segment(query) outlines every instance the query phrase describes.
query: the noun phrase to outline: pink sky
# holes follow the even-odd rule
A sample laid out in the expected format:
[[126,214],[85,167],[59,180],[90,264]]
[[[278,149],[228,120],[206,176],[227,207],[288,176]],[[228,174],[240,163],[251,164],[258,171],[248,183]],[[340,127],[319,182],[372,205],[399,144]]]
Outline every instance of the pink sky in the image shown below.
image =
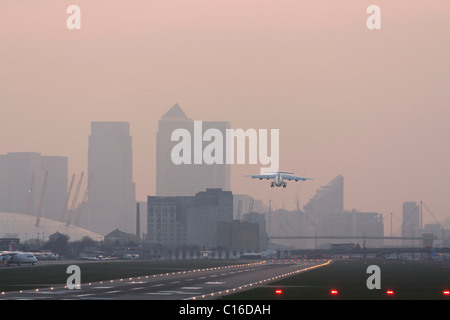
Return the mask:
[[[69,157],[69,174],[87,171],[87,144],[91,121],[130,121],[133,139],[134,173],[139,201],[155,193],[155,137],[158,119],[176,102],[194,120],[228,120],[233,128],[280,129],[280,169],[312,177],[314,181],[288,185],[288,189],[271,189],[268,183],[246,179],[243,174],[259,173],[259,165],[242,165],[232,167],[232,192],[249,194],[261,199],[272,199],[277,207],[295,208],[297,193],[303,206],[318,189],[340,173],[345,179],[344,208],[379,212],[387,216],[391,211],[400,218],[402,202],[423,200],[439,220],[450,217],[450,13],[449,1],[323,1],[211,0],[59,1],[1,0],[0,8],[0,153],[30,151]],[[375,3],[381,7],[382,30],[372,32],[366,28],[366,7]],[[81,7],[81,30],[69,31],[66,27],[66,7],[75,3]],[[430,215],[424,214],[424,223],[434,222]]]

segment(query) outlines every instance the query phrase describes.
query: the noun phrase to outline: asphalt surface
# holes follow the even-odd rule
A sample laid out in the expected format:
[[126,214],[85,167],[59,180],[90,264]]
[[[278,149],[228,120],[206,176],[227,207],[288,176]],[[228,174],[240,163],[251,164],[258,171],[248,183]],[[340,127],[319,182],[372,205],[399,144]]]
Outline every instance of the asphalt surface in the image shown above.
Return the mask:
[[57,285],[46,288],[31,290],[5,292],[1,294],[0,299],[11,300],[121,300],[190,300],[215,299],[221,296],[260,286],[265,286],[276,280],[313,269],[328,262],[322,261],[300,261],[250,262],[222,267],[199,269],[129,278],[111,280],[88,283],[82,283],[80,289],[70,289],[62,285]]

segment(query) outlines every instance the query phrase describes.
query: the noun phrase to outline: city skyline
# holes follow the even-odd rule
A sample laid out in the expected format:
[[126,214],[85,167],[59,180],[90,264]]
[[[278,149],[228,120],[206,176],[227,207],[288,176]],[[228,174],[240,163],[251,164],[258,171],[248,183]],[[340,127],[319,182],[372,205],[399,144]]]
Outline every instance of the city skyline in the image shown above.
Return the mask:
[[[124,145],[129,152],[128,157],[126,154],[127,152],[119,157],[113,157],[117,159],[116,168],[118,164],[122,166],[125,163],[130,163],[123,168],[128,167],[123,174],[125,175],[125,180],[131,180],[132,172],[133,171],[131,162],[132,154],[132,147],[131,143],[132,137],[128,135],[130,131],[129,123],[117,121],[95,121],[91,123],[91,136],[89,136],[89,141],[94,141],[89,143],[89,149],[94,150],[97,155],[92,157],[100,161],[100,163],[104,163],[104,160],[108,158],[108,154],[104,154],[105,150],[109,154],[112,151],[116,153],[120,144]],[[344,205],[344,187],[342,175],[338,175],[325,185],[321,186],[319,189],[315,190],[315,194],[306,205],[300,205],[299,201],[296,204],[298,209],[310,216],[315,217],[316,215],[310,213],[308,208],[314,200],[319,204],[319,212],[323,214],[329,214],[334,212],[339,213],[343,213],[345,208]],[[92,231],[97,232],[101,229],[106,234],[105,232],[110,229],[112,230],[116,228],[132,232],[133,226],[132,219],[134,215],[134,200],[132,204],[130,201],[130,209],[128,215],[116,214],[117,219],[112,220],[108,219],[105,220],[106,216],[97,210],[100,208],[94,208],[96,219],[88,218],[84,218],[84,223],[82,222],[83,226]],[[91,195],[91,202],[95,195],[95,193],[100,193],[104,195],[99,198],[107,197],[107,194],[112,191],[117,193],[117,188],[123,188],[123,184],[106,183],[106,186],[110,186],[106,190],[104,186],[98,189],[99,185],[97,185],[97,191],[91,186],[90,188],[86,187],[88,183],[86,178],[81,185],[83,189],[90,189]],[[405,216],[405,205],[412,204],[417,208],[419,207],[419,202],[404,201],[402,204],[402,216],[401,223],[393,233],[398,235],[403,234],[404,220]],[[323,203],[321,201],[322,195],[326,194],[325,191],[331,189],[338,189],[338,192],[334,194],[335,199],[330,202],[326,201]],[[11,156],[19,155],[28,157],[35,156],[41,157],[40,153],[32,152],[19,152],[17,153],[7,153]],[[60,212],[59,208],[53,212],[47,211],[44,215],[45,218],[53,218],[47,214],[53,215],[55,220],[60,220],[55,216]],[[43,156],[43,159],[63,159],[67,162],[67,158],[60,156]],[[177,103],[169,109],[168,114],[174,110],[183,112]],[[106,176],[103,173],[103,177],[99,180],[114,180],[118,181],[118,177]],[[82,202],[83,200],[78,198],[77,210],[80,210],[80,206],[84,206],[87,204]],[[392,227],[386,219],[384,226],[385,232]],[[104,172],[112,172],[118,170],[107,169],[101,164],[100,166]],[[278,207],[272,200],[272,210],[286,209]],[[34,193],[38,193],[42,192],[41,187],[38,186],[34,188]],[[434,225],[436,221],[424,219],[424,224],[430,223]],[[28,214],[34,215],[37,204],[34,204],[32,211]],[[31,178],[27,177],[26,182],[22,187],[28,186]],[[354,207],[350,210],[353,212],[361,212],[361,208],[354,209]],[[90,204],[87,207],[87,215],[90,216]],[[134,195],[135,188],[134,183],[131,184],[133,195]],[[194,194],[198,192],[204,192],[209,187],[205,187],[204,190],[195,191]],[[88,172],[89,177],[93,175],[92,168]],[[108,211],[115,206],[110,204],[108,204]],[[56,202],[61,202],[64,197],[58,197],[61,199],[56,199]],[[46,207],[48,206],[48,199],[43,202]],[[262,204],[268,206],[268,202],[262,201]],[[66,190],[60,190],[60,194],[65,193]],[[185,196],[180,194],[177,195],[173,194],[170,196]],[[55,199],[50,199],[50,202],[55,202]],[[331,203],[332,207],[325,209]],[[253,200],[261,201],[261,199],[256,198]],[[114,184],[117,187],[110,189]],[[400,221],[399,216],[396,216],[397,220]],[[113,198],[116,199],[120,192]],[[424,217],[426,218],[427,213],[425,212]],[[91,137],[94,131],[94,137]],[[96,166],[97,170],[99,167],[97,164]],[[99,151],[95,150],[100,147]],[[119,156],[118,152],[115,156]],[[319,201],[315,199],[319,197]],[[26,205],[22,202],[22,206]],[[420,214],[416,211],[416,215]],[[384,218],[388,218],[386,214]],[[97,223],[93,223],[94,219]],[[108,224],[104,222],[108,220]],[[235,193],[232,195],[239,195]],[[126,160],[129,156],[130,159]],[[52,170],[55,170],[55,166]],[[348,209],[346,212],[350,212]],[[124,221],[128,221],[125,224]],[[326,207],[322,208],[323,205]]]
[[[287,1],[282,3],[232,2],[214,5],[193,1],[188,4],[176,0],[176,11],[171,5],[140,1],[135,6],[113,0],[107,13],[100,3],[80,1],[83,17],[82,29],[71,33],[65,26],[66,6],[48,2],[21,4],[6,0],[0,10],[1,35],[5,45],[0,62],[0,102],[2,110],[0,154],[15,152],[38,152],[44,155],[59,155],[69,158],[69,174],[87,172],[87,138],[91,121],[129,121],[134,145],[133,171],[137,200],[142,201],[155,193],[155,162],[157,121],[173,104],[179,103],[192,119],[230,122],[232,128],[280,129],[280,169],[315,178],[307,183],[289,183],[286,190],[272,190],[269,185],[244,178],[245,174],[258,173],[260,165],[231,165],[231,189],[234,193],[251,195],[258,199],[271,199],[278,207],[295,208],[298,197],[302,208],[319,188],[340,173],[345,178],[344,207],[401,216],[403,202],[423,200],[440,221],[450,216],[450,178],[448,141],[450,116],[449,63],[450,48],[445,40],[450,31],[449,3],[417,4],[381,1],[383,30],[371,32],[365,28],[367,4],[325,1],[315,4]],[[435,221],[424,214],[424,224]]]

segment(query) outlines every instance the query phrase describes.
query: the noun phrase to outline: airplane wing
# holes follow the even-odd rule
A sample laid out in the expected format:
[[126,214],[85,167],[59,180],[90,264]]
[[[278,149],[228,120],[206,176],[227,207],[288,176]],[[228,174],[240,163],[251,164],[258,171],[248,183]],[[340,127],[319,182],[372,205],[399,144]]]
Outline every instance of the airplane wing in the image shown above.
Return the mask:
[[18,253],[10,252],[0,252],[0,256],[7,256],[11,257],[17,254]]
[[99,259],[96,257],[79,257],[79,260],[87,260],[92,261],[96,261]]
[[266,175],[247,175],[250,177],[254,179],[261,179],[259,180],[265,179],[269,180],[270,179],[274,179],[276,176],[276,174],[270,174]]
[[290,180],[299,181],[312,180],[312,178],[308,178],[304,177],[291,175],[283,174],[282,176],[284,180],[287,180],[292,181]]

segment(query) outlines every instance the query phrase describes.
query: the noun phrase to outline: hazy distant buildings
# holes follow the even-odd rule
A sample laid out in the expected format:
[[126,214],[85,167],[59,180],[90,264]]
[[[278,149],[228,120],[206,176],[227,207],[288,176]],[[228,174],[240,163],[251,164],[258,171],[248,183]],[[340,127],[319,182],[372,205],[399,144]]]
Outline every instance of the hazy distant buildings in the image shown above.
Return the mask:
[[237,250],[252,250],[256,251],[261,249],[260,246],[260,240],[259,225],[256,223],[252,223],[238,220],[234,220],[230,222],[218,222],[217,242],[221,248]]
[[305,213],[310,214],[317,217],[322,217],[331,214],[342,213],[344,209],[343,201],[344,179],[342,175],[338,175],[326,185],[321,187],[316,193],[314,197],[304,206]]
[[0,211],[14,213],[22,213],[36,216],[41,206],[41,217],[57,220],[59,220],[64,206],[67,189],[68,175],[68,158],[61,156],[43,156],[39,153],[33,152],[15,152],[4,155],[0,155]]
[[[185,129],[189,131],[193,141],[194,137],[194,120],[188,118],[177,103],[172,108],[165,113],[159,121],[156,142],[156,196],[193,196],[198,192],[210,188],[220,188],[223,190],[230,190],[230,166],[227,164],[193,164],[194,151],[193,153],[194,143],[191,144],[192,150],[191,154],[192,158],[192,164],[173,164],[171,154],[173,147],[179,143],[178,141],[171,141],[172,132],[177,129]],[[225,138],[225,133],[230,124],[226,122],[202,121],[202,126],[203,132],[208,129],[213,128],[220,130]],[[203,142],[203,147],[207,145],[208,142]],[[223,143],[224,149],[224,155],[226,145],[227,144]]]
[[432,245],[436,247],[438,246],[445,247],[450,247],[450,228],[446,228],[445,225],[445,220],[443,224],[439,223],[437,223],[425,224],[423,230],[423,236],[425,237],[428,235],[432,235],[430,236],[435,237],[434,241]]
[[246,213],[255,212],[263,212],[265,208],[262,200],[255,199],[252,196],[244,194],[233,194],[233,215],[234,219],[241,220]]
[[253,212],[248,212],[243,215],[242,221],[258,225],[258,235],[259,233],[258,239],[259,237],[258,248],[260,250],[266,250],[268,247],[268,236],[266,226],[266,221],[265,216],[263,213]]
[[[349,212],[352,216],[352,221],[353,227],[352,234],[356,236],[362,237],[364,238],[357,241],[361,244],[361,246],[365,245],[367,247],[382,247],[384,244],[384,240],[381,238],[384,237],[384,228],[383,215],[379,213],[373,212],[361,212],[353,210],[354,211]],[[365,237],[376,238],[378,239],[364,239]]]
[[199,192],[194,196],[176,196],[168,197],[148,196],[147,242],[156,245],[160,245],[164,248],[171,249],[183,247],[195,247],[199,249],[210,249],[214,248],[256,250],[260,247],[261,239],[260,234],[264,232],[264,224],[260,221],[260,217],[252,217],[259,221],[245,221],[233,220],[233,196],[231,191],[226,191],[216,188],[209,188],[204,191]]
[[89,188],[87,209],[88,207],[87,221],[85,221],[87,228],[100,234],[105,235],[118,228],[123,232],[134,233],[136,225],[135,185],[133,181],[132,160],[132,138],[130,134],[129,122],[91,122],[91,135],[89,136],[88,157],[88,177],[93,177]]
[[189,207],[194,203],[194,197],[185,196],[169,197],[148,196],[147,207],[147,242],[160,245],[165,248],[176,248],[186,245],[187,241],[186,229],[187,211]]
[[[318,190],[315,196],[304,206],[305,214],[305,235],[330,237],[330,239],[326,239],[314,240],[314,244],[309,240],[308,247],[328,247],[332,243],[358,243],[361,247],[365,246],[372,247],[379,247],[383,245],[384,228],[383,217],[381,214],[373,212],[347,211],[344,210],[343,202],[344,178],[340,175]],[[376,238],[378,239],[365,239],[365,237]],[[332,239],[331,237],[336,237],[336,239]],[[354,235],[355,239],[351,238]]]
[[[306,235],[315,236],[329,236],[331,232],[344,232],[345,228],[342,224],[340,226],[336,225],[336,221],[341,222],[340,219],[345,219],[343,202],[344,179],[342,175],[338,175],[326,185],[320,188],[309,202],[304,206],[304,210],[307,223],[304,230]],[[312,240],[308,240],[308,247],[314,247],[323,243],[330,243],[330,240],[324,240],[320,241]]]
[[187,245],[196,245],[200,247],[216,247],[221,245],[217,237],[219,223],[232,223],[233,219],[233,196],[231,191],[223,191],[220,189],[207,189],[206,191],[198,192],[195,197],[194,203],[188,209],[186,222],[187,228]]
[[[410,238],[418,237],[416,238],[422,237],[422,232],[420,228],[420,214],[421,214],[419,205],[415,202],[405,202],[402,206],[402,224],[401,229],[402,237],[412,237]],[[406,239],[403,241],[403,245],[410,246],[415,246],[420,245],[420,242]]]

